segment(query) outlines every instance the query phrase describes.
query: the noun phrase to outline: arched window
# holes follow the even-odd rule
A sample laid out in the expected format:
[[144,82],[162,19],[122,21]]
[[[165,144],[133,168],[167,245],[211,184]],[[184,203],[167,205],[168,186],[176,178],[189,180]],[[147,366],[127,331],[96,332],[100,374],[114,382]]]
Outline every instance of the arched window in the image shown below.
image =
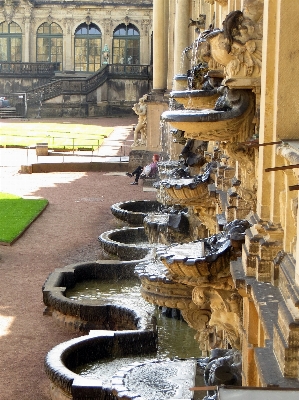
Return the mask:
[[6,22],[2,22],[0,25],[0,61],[17,62],[22,62],[22,34],[20,26],[14,22],[12,22],[9,24]]
[[89,24],[83,23],[76,29],[75,34],[75,71],[79,71],[94,72],[101,67],[101,49],[102,45],[101,32],[99,28],[93,23]]
[[54,62],[59,63],[59,69],[62,70],[63,44],[63,33],[61,28],[58,24],[54,23],[50,24],[46,22],[39,27],[37,31],[37,62]]
[[140,35],[138,29],[134,25],[130,24],[129,25],[121,24],[115,30],[113,34],[113,63],[130,64],[140,64]]

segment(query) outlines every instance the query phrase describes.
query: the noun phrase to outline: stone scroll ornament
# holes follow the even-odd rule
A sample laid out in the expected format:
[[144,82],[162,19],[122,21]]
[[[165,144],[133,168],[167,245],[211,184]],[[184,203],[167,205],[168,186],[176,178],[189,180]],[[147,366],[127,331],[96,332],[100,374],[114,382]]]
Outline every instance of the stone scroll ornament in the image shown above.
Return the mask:
[[[262,57],[262,17],[259,11],[254,9],[253,4],[247,4],[243,11],[234,11],[229,13],[223,22],[223,30],[214,30],[204,38],[208,41],[210,49],[210,54],[209,67],[215,62],[224,67],[224,74],[226,79],[237,78],[259,78],[261,73]],[[251,2],[247,0],[247,3]]]
[[134,135],[134,139],[133,146],[136,147],[141,146],[145,146],[146,144],[147,130],[147,106],[145,102],[147,98],[147,95],[144,95],[143,97],[139,99],[139,103],[134,104],[134,107],[132,108],[138,116],[138,122],[135,128]]

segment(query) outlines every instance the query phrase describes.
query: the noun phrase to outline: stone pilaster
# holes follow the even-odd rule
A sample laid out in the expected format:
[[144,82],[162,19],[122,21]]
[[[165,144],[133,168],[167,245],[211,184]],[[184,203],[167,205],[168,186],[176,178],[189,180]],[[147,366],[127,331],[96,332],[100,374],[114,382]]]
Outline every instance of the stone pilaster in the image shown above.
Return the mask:
[[176,0],[175,20],[174,37],[174,75],[186,73],[189,68],[189,63],[185,56],[183,58],[183,50],[190,45],[189,40],[189,35],[188,26],[190,18],[190,4],[189,0]]

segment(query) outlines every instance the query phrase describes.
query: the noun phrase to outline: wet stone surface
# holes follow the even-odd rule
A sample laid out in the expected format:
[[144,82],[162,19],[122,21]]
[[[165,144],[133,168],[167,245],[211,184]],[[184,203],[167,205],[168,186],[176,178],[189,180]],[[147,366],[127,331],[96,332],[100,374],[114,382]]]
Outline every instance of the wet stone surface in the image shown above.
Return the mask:
[[137,393],[140,393],[144,399],[151,400],[174,399],[174,398],[183,399],[192,399],[193,393],[188,389],[194,385],[196,369],[196,360],[175,360],[173,361],[148,362],[131,369],[128,373],[124,374],[124,384],[126,388]]
[[150,280],[157,281],[161,281],[164,283],[172,283],[172,281],[167,277],[169,274],[167,269],[162,262],[161,262],[157,259],[151,259],[146,261],[145,261],[138,264],[135,268],[135,270],[139,277],[141,278],[145,276],[146,277]]

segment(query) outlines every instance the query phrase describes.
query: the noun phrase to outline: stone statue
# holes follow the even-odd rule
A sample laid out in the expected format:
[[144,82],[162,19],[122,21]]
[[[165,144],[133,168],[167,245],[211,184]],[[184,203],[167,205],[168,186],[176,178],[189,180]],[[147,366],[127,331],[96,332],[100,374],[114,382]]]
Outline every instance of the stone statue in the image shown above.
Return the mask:
[[145,103],[146,98],[147,100],[147,95],[144,95],[143,97],[139,99],[139,103],[135,103],[133,108],[132,108],[138,116],[138,122],[135,129],[134,134],[134,141],[133,146],[142,146],[146,145],[146,139],[147,117],[147,106]]
[[104,65],[109,64],[109,61],[110,51],[107,44],[105,44],[105,45],[102,52],[103,59],[102,64]]
[[196,20],[192,20],[190,17],[190,21],[188,27],[193,26],[195,26],[195,32],[199,34],[200,33],[200,29],[204,29],[205,27],[206,19],[206,15],[202,14],[200,14],[198,19]]
[[[205,39],[208,43],[210,47],[210,58],[208,62],[209,68],[213,69],[214,63],[224,66],[224,71],[225,79],[248,78],[246,79],[259,78],[261,73],[262,57],[262,13],[260,4],[252,0],[246,0],[244,3],[244,11],[233,11],[228,14],[223,22],[223,30],[219,31],[215,30],[206,36]],[[199,50],[204,45],[200,42]]]

